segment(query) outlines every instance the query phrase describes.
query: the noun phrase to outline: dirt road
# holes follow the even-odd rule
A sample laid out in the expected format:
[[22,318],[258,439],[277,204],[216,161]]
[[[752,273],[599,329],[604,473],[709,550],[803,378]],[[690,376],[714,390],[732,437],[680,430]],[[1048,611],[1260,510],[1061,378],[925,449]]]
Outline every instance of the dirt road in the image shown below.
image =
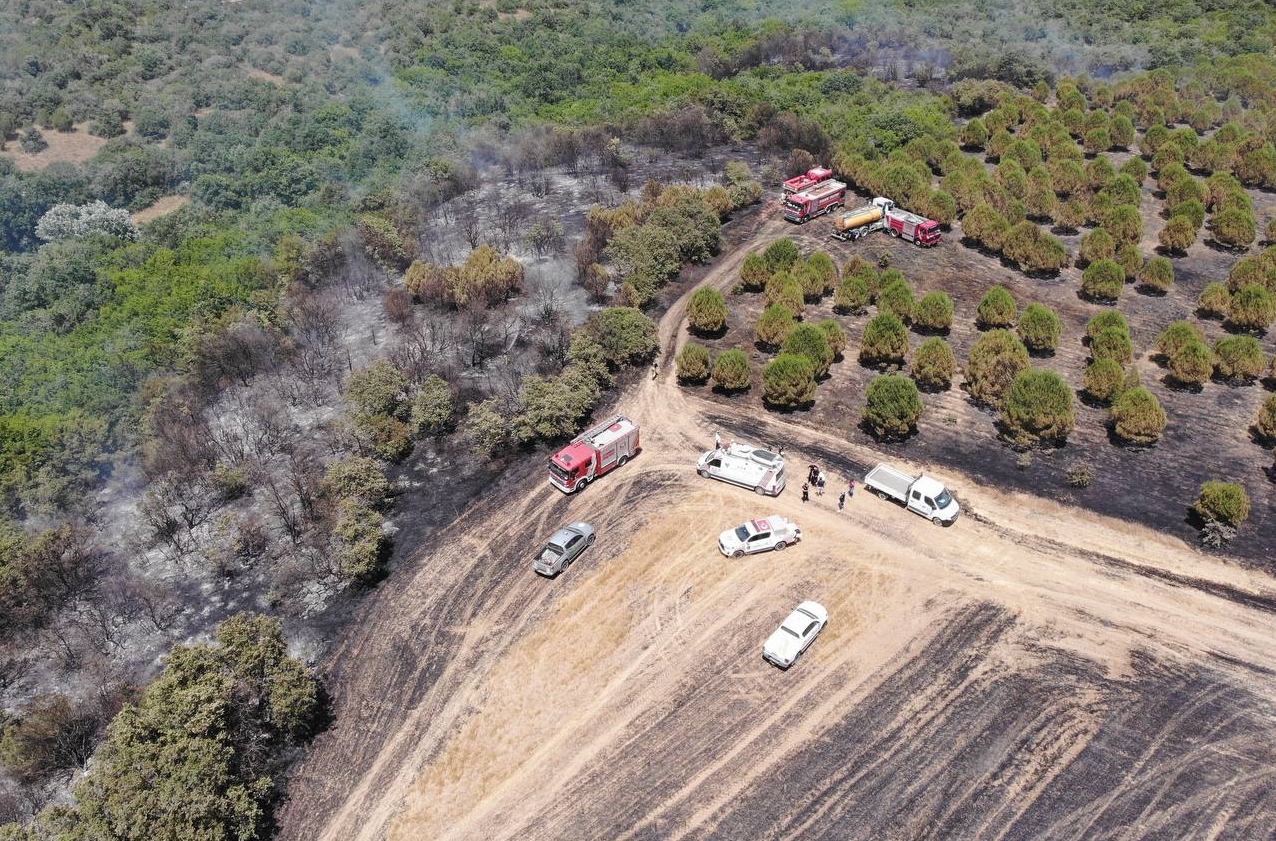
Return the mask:
[[[1276,653],[1276,582],[1261,572],[1203,557],[1175,539],[1032,497],[998,494],[959,475],[943,474],[971,513],[947,530],[861,492],[839,514],[834,493],[802,503],[794,487],[774,501],[697,477],[691,463],[717,431],[785,444],[792,465],[815,459],[832,471],[834,489],[875,454],[807,428],[689,396],[668,375],[633,387],[619,407],[643,425],[643,453],[630,464],[570,499],[549,487],[535,464],[475,506],[366,602],[328,668],[337,717],[292,779],[280,835],[286,839],[802,839],[1276,838]],[[795,668],[782,673],[760,660],[761,641],[797,602],[810,597],[829,607],[831,624]],[[797,519],[807,537],[790,550],[732,561],[716,552],[716,534],[750,516],[774,512]],[[596,524],[598,544],[555,581],[530,571],[529,550],[564,521],[580,518]],[[681,302],[660,323],[663,345],[671,351],[683,335]],[[745,251],[715,267],[703,282],[729,286]],[[757,237],[763,243],[783,228],[766,222]]]

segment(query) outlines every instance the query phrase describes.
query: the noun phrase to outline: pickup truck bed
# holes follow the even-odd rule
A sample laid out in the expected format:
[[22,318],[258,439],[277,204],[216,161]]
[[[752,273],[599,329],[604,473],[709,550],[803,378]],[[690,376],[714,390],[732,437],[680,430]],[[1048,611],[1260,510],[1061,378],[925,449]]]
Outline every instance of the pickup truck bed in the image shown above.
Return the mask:
[[885,492],[894,498],[901,501],[906,500],[909,487],[915,478],[885,464],[879,464],[871,470],[865,477],[864,482],[866,486],[873,490]]

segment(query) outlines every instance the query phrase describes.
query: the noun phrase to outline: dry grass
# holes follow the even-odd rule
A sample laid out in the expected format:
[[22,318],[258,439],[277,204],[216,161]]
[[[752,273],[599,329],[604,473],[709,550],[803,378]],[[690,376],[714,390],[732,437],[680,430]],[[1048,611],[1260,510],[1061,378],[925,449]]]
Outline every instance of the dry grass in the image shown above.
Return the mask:
[[21,171],[36,171],[41,170],[56,162],[63,161],[75,164],[81,164],[91,160],[106,143],[107,139],[94,136],[88,133],[89,122],[75,124],[73,131],[64,133],[52,130],[42,130],[49,147],[37,155],[30,155],[22,151],[18,140],[7,141],[0,149],[13,160],[17,169]]
[[132,214],[132,218],[135,224],[141,225],[173,212],[189,203],[189,197],[184,195],[171,195],[161,197],[149,206]]

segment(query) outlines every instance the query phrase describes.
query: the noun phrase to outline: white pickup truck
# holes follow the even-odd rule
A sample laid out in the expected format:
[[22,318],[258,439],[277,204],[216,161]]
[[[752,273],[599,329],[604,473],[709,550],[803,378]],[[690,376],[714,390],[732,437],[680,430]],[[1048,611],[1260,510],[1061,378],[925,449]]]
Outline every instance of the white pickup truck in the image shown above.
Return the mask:
[[929,519],[935,524],[947,526],[955,522],[960,513],[959,505],[950,492],[938,481],[925,475],[911,476],[883,463],[873,468],[864,478],[864,485],[882,498],[897,501],[913,512]]

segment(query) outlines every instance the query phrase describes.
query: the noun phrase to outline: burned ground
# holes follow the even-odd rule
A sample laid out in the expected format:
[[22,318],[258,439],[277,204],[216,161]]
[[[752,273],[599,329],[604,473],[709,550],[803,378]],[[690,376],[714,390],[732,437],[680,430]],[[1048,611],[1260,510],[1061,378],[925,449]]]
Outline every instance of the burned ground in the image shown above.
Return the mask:
[[[1022,490],[1147,525],[1190,540],[1197,528],[1188,511],[1202,482],[1219,478],[1242,483],[1252,498],[1252,515],[1228,551],[1268,567],[1276,564],[1276,489],[1271,478],[1272,453],[1254,440],[1250,429],[1272,382],[1235,386],[1214,380],[1197,393],[1172,388],[1154,354],[1155,338],[1173,320],[1189,319],[1201,324],[1210,342],[1226,334],[1220,323],[1195,317],[1195,302],[1206,283],[1224,281],[1239,255],[1196,243],[1186,256],[1175,258],[1176,285],[1165,297],[1142,294],[1129,284],[1115,305],[1130,321],[1136,369],[1170,416],[1162,441],[1150,448],[1122,447],[1110,439],[1106,408],[1079,403],[1076,429],[1063,447],[1022,454],[998,439],[995,412],[977,404],[963,389],[960,373],[949,390],[923,396],[925,411],[916,434],[903,442],[877,442],[858,425],[867,383],[880,371],[857,362],[860,336],[873,313],[849,317],[833,313],[831,295],[818,305],[807,304],[805,322],[834,318],[846,329],[850,344],[819,387],[811,410],[783,413],[784,420],[835,433],[888,456],[955,469],[989,486]],[[1082,340],[1087,320],[1108,307],[1080,297],[1080,270],[1073,265],[1052,278],[1030,278],[962,241],[959,225],[934,249],[920,249],[880,233],[847,244],[828,237],[829,221],[820,218],[802,226],[784,225],[773,236],[790,235],[806,254],[825,249],[840,266],[855,254],[875,262],[882,257],[905,274],[918,295],[938,289],[952,296],[957,309],[948,339],[961,365],[979,334],[973,321],[976,305],[989,287],[999,283],[1011,290],[1020,308],[1038,301],[1053,308],[1063,323],[1063,335],[1056,353],[1032,359],[1034,365],[1055,370],[1079,393],[1089,352]],[[754,388],[746,395],[723,396],[708,386],[691,389],[699,395],[727,406],[743,404],[761,413],[760,369],[771,356],[754,346],[753,328],[764,304],[761,293],[729,296],[730,324],[724,335],[703,341],[715,352],[728,347],[744,348],[755,365]],[[1161,224],[1160,199],[1145,191],[1144,253],[1150,256]],[[1085,489],[1070,487],[1066,473],[1077,465],[1089,466],[1095,479]],[[1252,192],[1261,219],[1276,214],[1276,195]],[[1271,332],[1261,340],[1269,355],[1276,350]],[[1080,234],[1062,238],[1075,255]],[[927,337],[912,331],[909,344],[915,349]],[[761,236],[752,248],[763,249],[770,241]]]
[[[791,491],[773,500],[695,477],[690,463],[717,431],[748,440],[786,443],[793,464],[820,461],[837,487],[880,456],[880,447],[848,439],[846,427],[760,412],[749,401],[710,401],[665,377],[629,384],[617,407],[643,424],[643,454],[572,498],[547,487],[536,464],[523,465],[419,552],[362,606],[355,630],[329,664],[337,717],[293,777],[282,821],[284,839],[531,838],[812,838],[1262,837],[1272,824],[1270,775],[1276,665],[1270,654],[1276,594],[1266,573],[1202,556],[1171,535],[984,484],[949,464],[941,475],[959,490],[968,515],[946,530],[862,492],[839,514],[832,494],[802,504]],[[760,643],[797,600],[821,600],[833,619],[809,653],[786,673],[760,660]],[[772,510],[799,522],[806,537],[785,553],[724,560],[712,543],[721,529]],[[570,518],[598,525],[599,542],[565,573],[550,581],[531,573],[528,554],[550,531]],[[661,325],[667,352],[682,324],[685,296],[673,302]],[[719,285],[736,271],[745,249],[736,249],[701,280]],[[763,218],[751,239],[765,242],[787,228]]]

